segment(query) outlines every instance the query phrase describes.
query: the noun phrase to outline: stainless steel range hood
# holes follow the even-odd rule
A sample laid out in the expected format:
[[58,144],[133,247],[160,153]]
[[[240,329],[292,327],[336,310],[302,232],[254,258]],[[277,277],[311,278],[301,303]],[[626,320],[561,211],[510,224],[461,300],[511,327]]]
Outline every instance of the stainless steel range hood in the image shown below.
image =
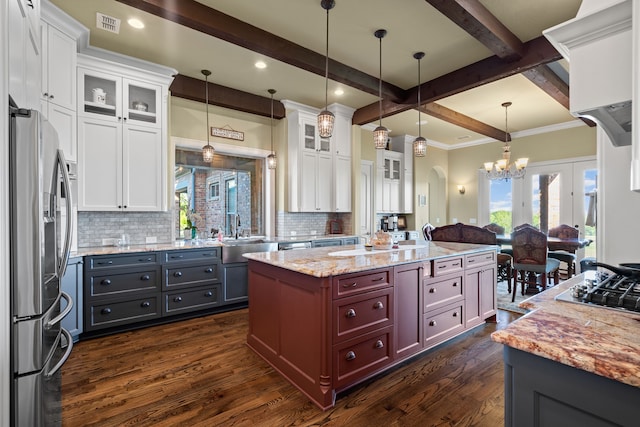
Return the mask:
[[542,32],[563,56],[570,62],[570,112],[576,116],[585,116],[591,118],[604,129],[615,146],[631,145],[632,141],[631,129],[632,125],[632,0],[584,0],[575,18]]

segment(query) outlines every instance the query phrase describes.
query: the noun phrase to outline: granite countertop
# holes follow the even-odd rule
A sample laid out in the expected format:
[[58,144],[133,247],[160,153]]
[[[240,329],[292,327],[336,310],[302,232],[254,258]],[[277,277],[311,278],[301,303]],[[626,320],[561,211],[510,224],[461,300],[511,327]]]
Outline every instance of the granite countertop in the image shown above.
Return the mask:
[[495,342],[570,366],[640,388],[640,314],[554,300],[555,296],[583,280],[585,274],[581,274],[520,303],[520,307],[527,309],[529,313],[513,322],[504,329],[495,332],[490,336]]
[[497,246],[446,242],[425,242],[421,245],[400,245],[398,249],[365,251],[363,245],[350,245],[335,247],[328,247],[299,250],[243,254],[247,258],[316,277],[327,277],[335,275],[362,271],[408,263],[428,260],[460,254],[469,254],[489,250],[497,250]]

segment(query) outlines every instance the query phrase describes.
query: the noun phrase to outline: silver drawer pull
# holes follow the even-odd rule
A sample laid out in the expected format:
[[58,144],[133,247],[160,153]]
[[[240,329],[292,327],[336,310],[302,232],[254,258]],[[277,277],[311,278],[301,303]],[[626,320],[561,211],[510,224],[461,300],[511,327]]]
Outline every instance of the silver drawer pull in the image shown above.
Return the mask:
[[174,302],[180,302],[182,301],[182,297],[178,296],[174,298]]
[[173,273],[174,277],[180,277],[182,276],[182,272],[178,271],[177,271]]
[[373,279],[371,280],[375,282],[384,280],[384,277],[380,277],[378,278]]
[[373,307],[375,308],[373,309],[383,309],[384,307],[383,303],[380,301],[379,301],[375,303]]
[[150,276],[146,274],[142,276],[141,276],[140,280],[144,281],[148,281],[150,280]]
[[204,296],[207,297],[211,297],[213,296],[213,292],[212,291],[209,291],[205,292]]
[[356,313],[354,309],[350,309],[346,311],[345,316],[348,318],[352,318],[356,317]]
[[111,260],[107,261],[98,262],[97,264],[102,265],[109,265],[113,264],[113,261]]
[[436,293],[436,289],[434,288],[430,288],[429,291],[429,293],[434,294],[432,293]]
[[107,286],[111,284],[112,283],[110,279],[105,279],[101,281],[102,286],[103,285],[107,285]]
[[208,268],[203,271],[206,273],[212,273],[213,271],[213,269],[212,268]]
[[106,315],[110,314],[112,310],[111,309],[111,308],[106,307],[108,308],[104,308],[101,310],[101,314]]
[[343,284],[343,287],[346,288],[355,287],[357,284],[357,282],[354,282],[350,284]]
[[435,320],[431,320],[429,323],[429,326],[436,326],[436,322]]
[[141,303],[141,307],[143,308],[147,308],[151,305],[149,301],[145,301]]
[[377,340],[374,346],[376,349],[380,349],[384,347],[384,342],[383,344],[382,340]]
[[145,259],[143,258],[137,260],[140,262],[147,262],[152,261],[152,258],[150,257]]
[[356,356],[355,352],[351,351],[350,351],[346,354],[345,359],[345,360],[350,361],[354,360],[356,357]]

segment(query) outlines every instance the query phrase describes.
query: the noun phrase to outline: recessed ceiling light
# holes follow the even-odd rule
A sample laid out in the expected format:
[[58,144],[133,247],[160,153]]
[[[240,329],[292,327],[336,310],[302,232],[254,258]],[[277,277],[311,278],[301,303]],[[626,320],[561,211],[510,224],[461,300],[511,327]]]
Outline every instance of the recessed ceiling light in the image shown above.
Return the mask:
[[340,96],[344,94],[344,90],[341,88],[337,88],[334,92],[335,95]]
[[137,29],[141,29],[145,27],[144,23],[140,20],[136,18],[132,18],[127,21],[130,26]]
[[259,69],[263,69],[267,67],[266,63],[262,61],[258,61],[254,64],[255,66],[255,67]]

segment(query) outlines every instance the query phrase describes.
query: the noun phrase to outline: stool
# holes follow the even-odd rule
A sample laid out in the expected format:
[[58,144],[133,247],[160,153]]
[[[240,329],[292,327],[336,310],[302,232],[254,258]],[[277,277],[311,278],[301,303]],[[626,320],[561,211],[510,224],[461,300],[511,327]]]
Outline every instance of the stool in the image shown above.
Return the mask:
[[567,265],[567,279],[571,278],[575,271],[575,262],[576,258],[575,254],[569,252],[563,251],[548,251],[548,257],[563,262]]
[[586,257],[580,260],[580,264],[581,272],[583,272],[589,270],[597,270],[597,267],[588,264],[596,261],[597,260],[593,257]]
[[498,281],[507,280],[508,292],[511,293],[512,269],[512,258],[509,254],[499,253],[497,255],[497,277]]

